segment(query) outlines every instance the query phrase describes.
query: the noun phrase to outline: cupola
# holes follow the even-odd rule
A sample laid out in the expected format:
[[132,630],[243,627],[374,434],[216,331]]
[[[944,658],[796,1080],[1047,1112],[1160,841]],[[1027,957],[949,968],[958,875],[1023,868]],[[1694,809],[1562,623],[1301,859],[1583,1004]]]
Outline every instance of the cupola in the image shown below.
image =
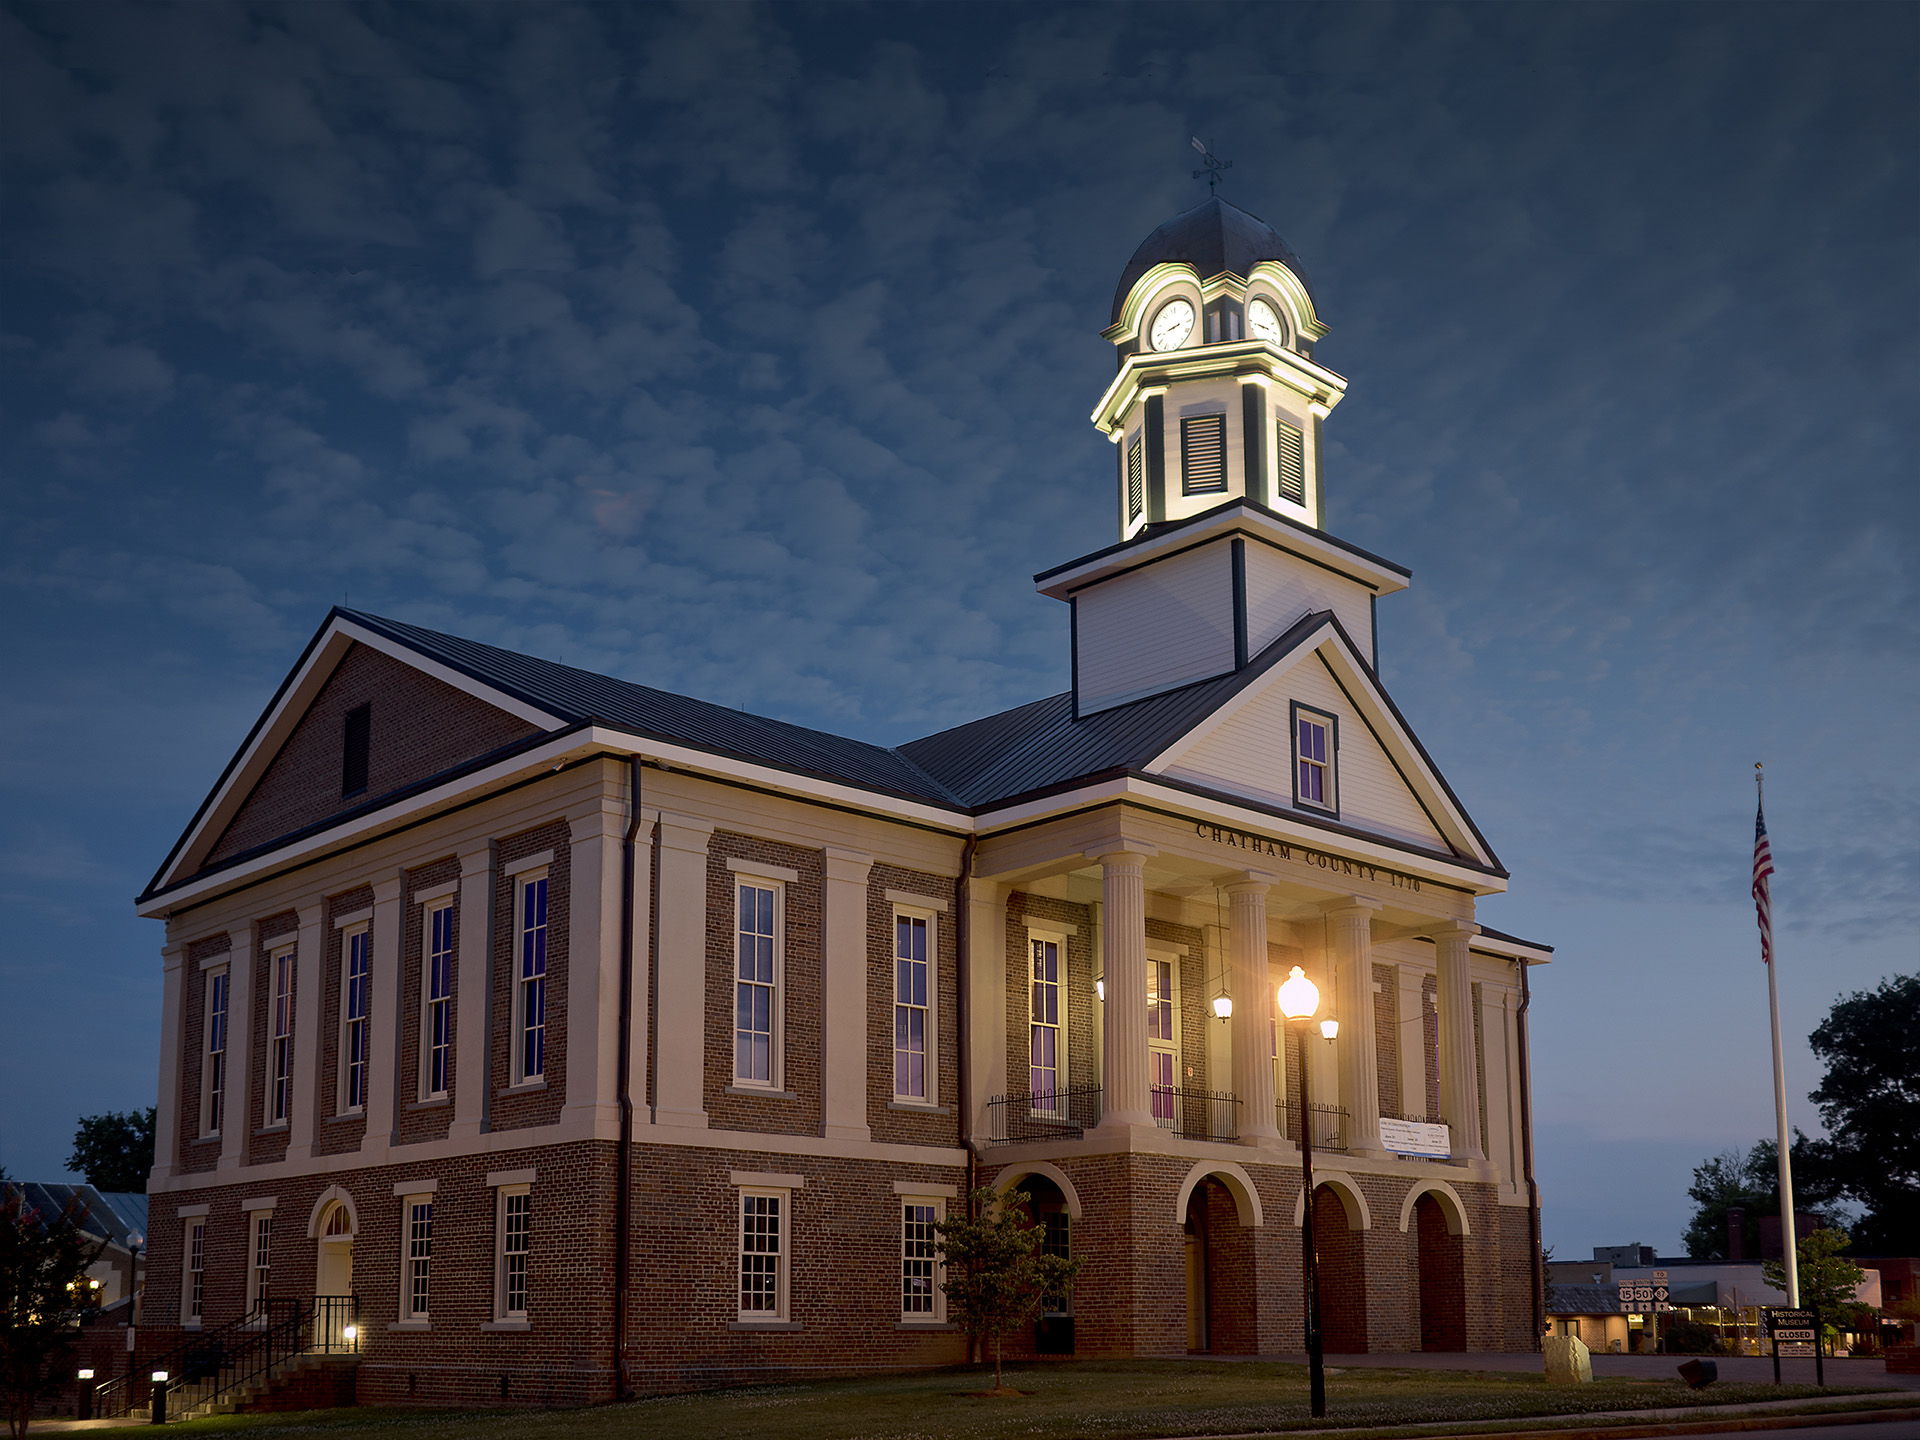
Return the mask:
[[1299,260],[1271,225],[1215,197],[1173,218],[1143,241],[1122,273],[1105,336],[1117,349],[1118,372],[1091,419],[1117,445],[1120,537],[1128,540],[1152,525],[1186,518],[1240,497],[1317,528],[1322,524],[1319,425],[1344,393],[1346,380],[1312,361],[1313,346],[1324,334]]

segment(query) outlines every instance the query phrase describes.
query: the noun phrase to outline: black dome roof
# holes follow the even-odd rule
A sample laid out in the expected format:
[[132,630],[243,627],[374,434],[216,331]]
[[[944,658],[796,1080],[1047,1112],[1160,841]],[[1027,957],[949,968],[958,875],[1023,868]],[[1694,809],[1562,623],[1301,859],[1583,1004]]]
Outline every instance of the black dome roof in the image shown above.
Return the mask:
[[1129,292],[1142,275],[1158,263],[1183,261],[1193,265],[1202,281],[1228,271],[1245,278],[1261,260],[1278,260],[1306,285],[1307,280],[1300,262],[1273,227],[1215,196],[1163,224],[1139,246],[1123,272],[1113,301],[1112,321],[1119,321]]

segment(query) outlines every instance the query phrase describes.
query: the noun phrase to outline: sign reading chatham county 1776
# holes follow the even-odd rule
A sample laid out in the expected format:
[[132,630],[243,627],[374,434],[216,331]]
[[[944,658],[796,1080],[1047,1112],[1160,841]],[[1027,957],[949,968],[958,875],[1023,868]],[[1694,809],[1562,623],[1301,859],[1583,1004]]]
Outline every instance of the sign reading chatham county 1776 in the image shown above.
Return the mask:
[[1212,842],[1280,859],[1294,861],[1343,875],[1416,891],[1422,889],[1419,877],[1246,832],[1198,821],[1195,827],[1197,836]]

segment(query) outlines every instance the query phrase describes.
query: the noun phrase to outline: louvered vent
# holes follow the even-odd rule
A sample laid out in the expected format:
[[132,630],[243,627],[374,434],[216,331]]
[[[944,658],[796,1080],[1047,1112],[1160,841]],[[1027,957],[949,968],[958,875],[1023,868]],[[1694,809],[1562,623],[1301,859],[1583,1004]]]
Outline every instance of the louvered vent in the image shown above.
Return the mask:
[[1141,516],[1144,506],[1144,459],[1143,442],[1136,438],[1129,449],[1127,457],[1127,508],[1129,521],[1137,520]]
[[1225,491],[1227,487],[1225,461],[1225,414],[1185,417],[1181,423],[1183,493],[1190,495]]
[[1304,448],[1302,431],[1281,420],[1277,425],[1276,450],[1279,494],[1281,499],[1300,505],[1305,505]]

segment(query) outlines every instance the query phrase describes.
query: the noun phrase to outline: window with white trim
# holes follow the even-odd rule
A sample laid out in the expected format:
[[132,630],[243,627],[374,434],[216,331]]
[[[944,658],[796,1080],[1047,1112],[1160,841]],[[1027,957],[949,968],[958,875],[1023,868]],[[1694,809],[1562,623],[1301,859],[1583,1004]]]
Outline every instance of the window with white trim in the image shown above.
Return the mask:
[[430,1298],[430,1276],[434,1199],[432,1193],[405,1197],[402,1201],[403,1219],[402,1293],[400,1317],[404,1321],[425,1321],[429,1318]]
[[365,1109],[368,1082],[370,974],[370,929],[363,925],[342,933],[342,964],[339,1066],[339,1113],[354,1113]]
[[451,1002],[454,960],[453,926],[455,909],[451,902],[427,907],[423,917],[422,974],[421,1099],[443,1098],[449,1093],[453,1015]]
[[1293,708],[1295,804],[1338,814],[1335,758],[1337,754],[1337,721],[1333,715],[1294,702]]
[[249,1311],[257,1309],[270,1295],[271,1251],[273,1214],[271,1210],[253,1211],[249,1237],[246,1298]]
[[497,1191],[496,1262],[496,1320],[527,1320],[529,1301],[530,1212],[530,1189],[527,1185],[501,1186]]
[[1179,1050],[1178,961],[1149,955],[1146,964],[1148,987],[1146,998],[1150,1097],[1152,1112],[1157,1122],[1169,1124],[1174,1122]]
[[736,982],[734,1083],[778,1089],[782,1067],[780,1024],[783,959],[782,931],[784,886],[780,882],[736,875]]
[[787,1236],[791,1191],[759,1188],[742,1188],[739,1193],[739,1295],[738,1318],[742,1321],[786,1321],[788,1313],[788,1271]]
[[203,1218],[188,1222],[185,1250],[187,1270],[184,1301],[184,1323],[195,1327],[201,1323],[204,1312],[204,1274],[206,1222]]
[[902,1232],[901,1247],[901,1321],[909,1323],[943,1323],[945,1319],[945,1298],[940,1283],[937,1223],[944,1220],[945,1201],[937,1197],[906,1196],[901,1199]]
[[1057,937],[1034,934],[1030,935],[1029,1089],[1032,1093],[1031,1108],[1034,1114],[1057,1115],[1061,1106],[1056,1094],[1066,1080],[1064,1007],[1061,999],[1065,967],[1064,942]]
[[205,1016],[203,1046],[202,1118],[201,1133],[207,1137],[220,1135],[224,1120],[229,997],[230,991],[229,970],[224,967],[209,971],[205,978]]
[[894,1097],[898,1100],[929,1102],[934,1098],[935,1004],[937,993],[937,955],[933,913],[895,907]]
[[545,1078],[546,985],[548,952],[548,873],[544,868],[515,877],[516,912],[515,927],[516,939],[513,996],[513,1083],[524,1083]]
[[267,1074],[266,1123],[271,1126],[287,1125],[291,1110],[294,1008],[295,952],[291,947],[271,953],[268,964],[271,989]]

